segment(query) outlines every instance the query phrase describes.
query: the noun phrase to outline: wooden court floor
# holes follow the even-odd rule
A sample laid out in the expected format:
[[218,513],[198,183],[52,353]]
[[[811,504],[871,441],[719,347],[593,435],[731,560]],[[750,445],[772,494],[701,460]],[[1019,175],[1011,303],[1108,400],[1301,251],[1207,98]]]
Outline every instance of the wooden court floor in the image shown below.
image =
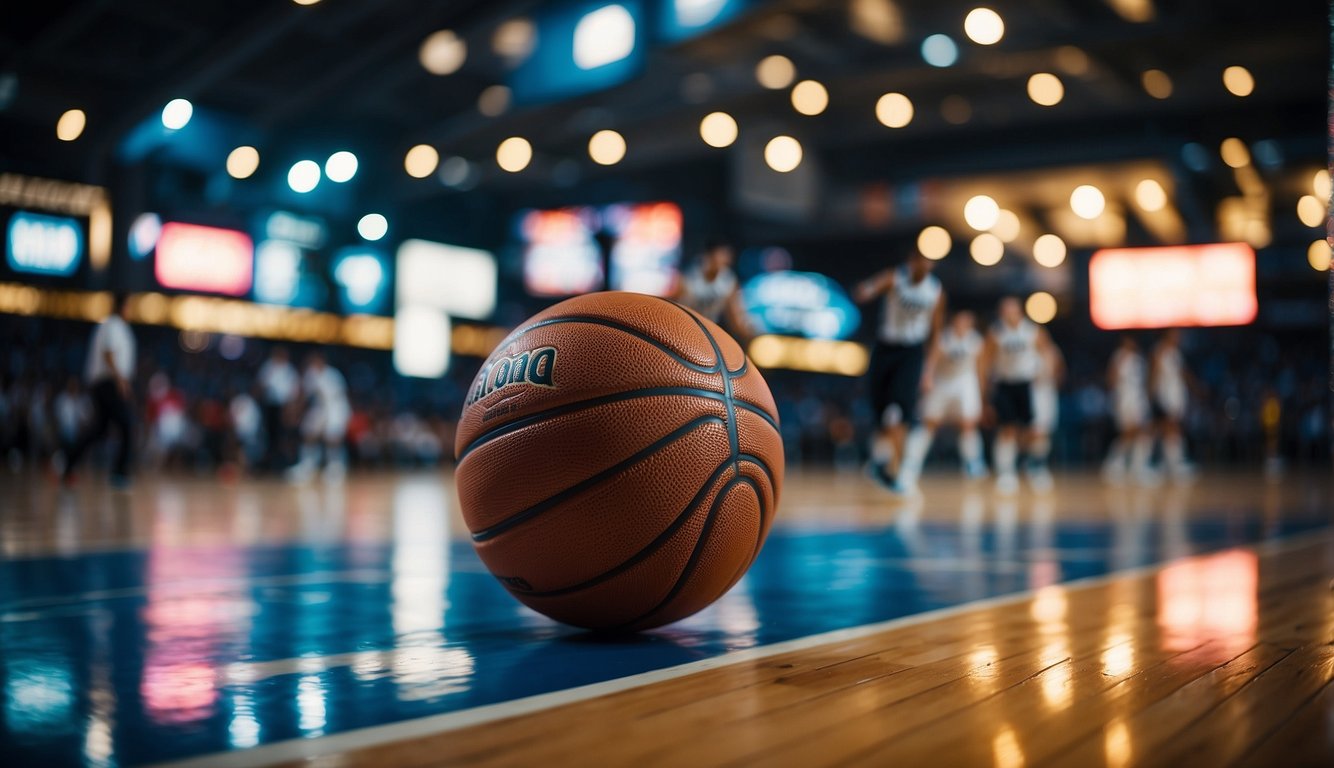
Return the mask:
[[[122,722],[144,697],[144,730],[119,732],[128,757],[146,732],[189,740],[214,721],[182,719],[201,707],[249,695],[258,728],[282,721],[293,700],[319,688],[318,710],[356,714],[342,730],[319,727],[266,741],[228,742],[224,720],[217,745],[164,757],[70,764],[209,766],[503,766],[928,765],[1029,766],[1334,765],[1334,485],[1326,474],[1292,475],[1273,483],[1251,473],[1211,474],[1188,486],[1107,487],[1091,476],[1059,476],[1055,493],[1006,497],[943,473],[929,478],[921,501],[896,503],[859,475],[800,471],[790,474],[775,534],[749,580],[705,617],[668,631],[670,659],[640,675],[598,671],[600,682],[428,717],[374,724],[374,710],[404,698],[404,686],[368,699],[369,686],[398,675],[439,692],[529,676],[538,664],[598,665],[617,651],[561,642],[561,628],[532,621],[470,560],[449,474],[353,477],[343,484],[145,478],[127,494],[91,482],[70,492],[30,479],[0,478],[0,592],[27,588],[13,573],[55,573],[70,581],[85,567],[115,587],[75,593],[68,584],[18,600],[0,593],[0,678],[25,632],[55,632],[37,646],[110,622],[131,638],[127,659],[112,658],[99,679],[126,679],[124,690],[88,688],[91,701],[118,696]],[[765,623],[784,611],[841,612],[850,605],[835,583],[856,569],[882,569],[861,585],[864,600],[900,600],[930,592],[954,595],[943,610],[925,602],[890,619],[852,620],[762,643]],[[368,664],[370,677],[341,691],[330,676]],[[802,579],[822,579],[797,602],[772,597]],[[1095,575],[1073,581],[1070,569],[1082,561],[1101,563]],[[829,573],[805,565],[818,550],[834,557]],[[108,664],[95,643],[74,666]],[[360,601],[365,632],[338,612]],[[288,694],[274,688],[289,673],[302,682]],[[870,587],[908,574],[912,579],[887,591]],[[168,683],[153,711],[152,679]],[[174,668],[197,674],[173,689]]]
[[423,738],[331,755],[306,763],[322,766],[547,765],[787,765],[1170,766],[1331,766],[1334,754],[1334,538],[1322,532],[1296,541],[1202,556],[1089,586],[1057,587],[942,618],[728,666],[543,711]]

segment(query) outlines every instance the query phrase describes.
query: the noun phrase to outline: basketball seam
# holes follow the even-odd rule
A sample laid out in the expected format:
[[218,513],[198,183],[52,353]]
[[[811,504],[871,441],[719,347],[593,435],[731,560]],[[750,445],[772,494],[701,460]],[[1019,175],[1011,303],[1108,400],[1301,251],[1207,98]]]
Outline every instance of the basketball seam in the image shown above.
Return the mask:
[[[663,300],[680,310],[698,326],[715,352],[715,365],[710,372],[718,373],[723,381],[724,389],[724,403],[727,413],[727,428],[731,455],[734,467],[737,463],[737,458],[740,452],[739,439],[736,421],[736,409],[733,397],[732,377],[727,368],[726,361],[719,344],[708,328],[696,314],[680,304],[663,298]],[[740,370],[746,368],[744,362]]]
[[645,613],[614,628],[626,629],[642,622],[667,607],[680,593],[689,577],[693,575],[708,539],[720,508],[731,490],[739,485],[749,485],[755,494],[763,516],[763,495],[754,479],[739,473],[722,487],[711,505],[702,529],[690,557],[667,595],[656,605]]
[[[713,469],[709,477],[686,507],[660,535],[628,559],[601,574],[574,585],[541,592],[522,592],[527,597],[546,597],[561,596],[590,588],[623,573],[654,554],[693,516],[694,510],[732,462],[730,457]],[[740,461],[756,465],[765,475],[772,493],[776,493],[772,471],[766,462],[755,455],[743,453],[740,457]],[[760,527],[761,535],[766,514],[761,503]],[[749,561],[753,561],[758,552],[759,543],[759,538]]]
[[600,484],[606,479],[628,469],[670,445],[706,423],[724,423],[722,418],[712,414],[699,417],[683,425],[618,463],[558,492],[535,504],[471,535],[474,543],[489,540],[514,527],[530,520],[567,499]]
[[708,478],[683,510],[662,533],[628,559],[606,571],[577,584],[541,592],[524,592],[524,596],[541,597],[549,597],[565,595],[595,586],[623,573],[654,554],[692,517],[700,504],[722,476],[731,462],[730,458],[725,460],[712,470]]
[[[662,396],[689,396],[706,398],[724,402],[724,393],[702,388],[690,387],[650,387],[615,393],[553,407],[495,427],[475,437],[456,457],[456,461],[461,461],[475,449],[494,439],[561,415],[565,415],[606,404],[621,402],[642,398]],[[761,405],[734,398],[736,405],[763,418],[778,432],[778,423],[765,411]]]

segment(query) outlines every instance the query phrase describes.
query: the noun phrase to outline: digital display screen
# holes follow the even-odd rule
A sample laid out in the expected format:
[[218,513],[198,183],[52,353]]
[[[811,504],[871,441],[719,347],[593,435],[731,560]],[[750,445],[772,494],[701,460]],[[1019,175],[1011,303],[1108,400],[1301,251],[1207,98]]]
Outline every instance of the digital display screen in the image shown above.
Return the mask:
[[543,8],[534,16],[537,44],[531,55],[513,73],[510,83],[516,103],[531,103],[555,100],[614,86],[639,73],[644,63],[644,26],[640,0],[569,0]]
[[254,259],[254,250],[251,238],[240,231],[176,222],[163,223],[156,247],[155,274],[158,283],[165,288],[240,296],[248,294],[252,286]]
[[1095,326],[1109,330],[1198,326],[1235,326],[1253,323],[1258,311],[1256,288],[1256,255],[1252,247],[1244,243],[1213,244],[1146,248],[1103,249],[1093,253],[1089,267],[1091,316]]
[[424,306],[442,310],[452,316],[480,320],[489,318],[496,308],[498,273],[495,257],[488,251],[411,238],[398,248],[396,267],[396,300],[398,306]]
[[32,213],[27,211],[17,211],[10,217],[6,234],[6,259],[10,268],[16,272],[67,277],[78,268],[84,256],[85,240],[81,224],[76,219]]
[[605,231],[615,239],[611,249],[610,268],[610,285],[612,289],[662,296],[671,295],[677,284],[682,254],[682,212],[674,203],[645,203],[608,206],[603,210],[602,221]]
[[604,280],[601,252],[596,236],[601,227],[600,212],[590,206],[555,210],[530,210],[520,214],[518,230],[523,242],[523,271],[525,288],[532,296],[558,297],[582,294],[602,289]]

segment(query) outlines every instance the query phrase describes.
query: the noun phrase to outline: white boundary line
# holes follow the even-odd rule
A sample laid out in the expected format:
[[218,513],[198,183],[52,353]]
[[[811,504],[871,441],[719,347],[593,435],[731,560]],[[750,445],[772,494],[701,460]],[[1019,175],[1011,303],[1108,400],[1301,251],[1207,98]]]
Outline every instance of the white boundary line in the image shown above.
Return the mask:
[[[242,750],[214,753],[153,765],[148,768],[251,768],[298,761],[432,735],[541,711],[701,672],[828,644],[863,638],[881,632],[918,625],[982,609],[991,608],[1030,599],[1038,590],[1026,590],[876,623],[835,630],[603,682],[458,711],[346,731],[312,739],[293,739]],[[1263,555],[1294,549],[1330,535],[1331,529],[1327,527],[1268,542],[1222,549],[1058,584],[1065,591],[1089,589],[1120,579],[1139,577],[1188,560],[1234,550],[1251,550]]]

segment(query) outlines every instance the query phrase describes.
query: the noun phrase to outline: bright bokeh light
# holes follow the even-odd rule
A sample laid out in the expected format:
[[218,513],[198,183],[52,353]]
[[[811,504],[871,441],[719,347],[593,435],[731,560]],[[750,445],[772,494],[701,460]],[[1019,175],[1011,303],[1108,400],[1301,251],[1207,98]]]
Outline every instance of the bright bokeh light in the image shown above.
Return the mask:
[[294,164],[289,170],[287,177],[289,188],[298,193],[307,193],[313,190],[318,185],[321,175],[321,169],[319,164],[312,160],[301,160]]
[[1227,90],[1232,94],[1239,97],[1249,96],[1253,92],[1255,84],[1253,76],[1249,70],[1241,66],[1229,66],[1223,71],[1222,80]]
[[590,12],[583,16],[575,27],[573,45],[573,61],[581,69],[593,69],[624,59],[632,53],[635,45],[636,27],[634,17],[623,5],[611,4]]
[[465,41],[458,37],[456,33],[450,30],[439,30],[428,36],[421,45],[419,51],[419,60],[422,67],[429,73],[440,76],[449,75],[459,70],[466,60],[467,52]]
[[377,241],[381,239],[387,234],[388,224],[386,217],[378,213],[369,213],[360,218],[357,225],[357,231],[362,238],[369,241]]
[[497,149],[496,155],[497,165],[507,172],[516,173],[525,169],[531,161],[533,153],[531,145],[527,140],[521,137],[510,137],[501,142]]
[[700,122],[700,135],[704,142],[712,147],[719,148],[730,146],[736,139],[738,135],[738,125],[732,116],[724,112],[714,112],[705,116]]
[[496,117],[508,110],[511,100],[511,91],[506,85],[492,85],[482,91],[478,99],[478,109],[481,114],[490,117]]
[[1000,209],[995,200],[987,195],[972,196],[966,203],[963,212],[965,220],[969,226],[978,231],[986,231],[995,226],[999,218]]
[[964,23],[965,32],[969,39],[980,45],[991,45],[1000,41],[1004,34],[1004,23],[1000,15],[990,8],[980,7],[972,10],[967,14]]
[[1095,325],[1105,330],[1199,326],[1245,325],[1254,321],[1258,310],[1256,290],[1256,251],[1247,243],[1233,242],[1182,246],[1106,249],[1095,252],[1089,262],[1090,313]]
[[626,154],[626,143],[622,135],[612,130],[600,130],[592,136],[588,144],[588,151],[591,158],[600,165],[613,165],[619,162]]
[[260,161],[259,151],[251,146],[238,146],[231,151],[226,160],[226,169],[228,174],[235,179],[247,179],[256,172]]
[[170,100],[164,107],[161,114],[161,121],[164,127],[171,130],[178,130],[185,127],[191,120],[193,113],[193,106],[190,101],[182,98]]
[[1055,318],[1058,308],[1056,299],[1049,293],[1039,290],[1028,297],[1025,303],[1025,312],[1033,322],[1045,325]]
[[57,138],[62,141],[70,142],[79,138],[86,126],[86,114],[80,109],[71,109],[63,113],[57,121],[56,130]]
[[1004,253],[1004,244],[996,235],[989,233],[982,233],[974,238],[970,244],[970,254],[974,261],[983,266],[992,266],[1000,262]]
[[790,59],[781,55],[770,55],[761,60],[756,67],[755,74],[757,80],[763,87],[776,90],[785,88],[791,84],[796,75],[796,67]]
[[355,154],[349,151],[339,151],[332,154],[326,161],[324,168],[325,176],[334,182],[341,183],[346,182],[354,177],[358,169],[358,160]]
[[1065,45],[1055,50],[1055,61],[1058,69],[1066,74],[1081,77],[1087,74],[1091,65],[1088,55],[1079,46]]
[[1027,85],[1027,92],[1032,101],[1042,106],[1053,106],[1059,103],[1064,97],[1064,88],[1060,79],[1051,73],[1036,73],[1029,78]]
[[1161,70],[1151,69],[1143,72],[1141,76],[1142,87],[1151,96],[1157,99],[1166,99],[1170,97],[1173,91],[1173,83],[1169,76]]
[[1036,239],[1033,249],[1033,254],[1035,262],[1044,267],[1051,268],[1057,267],[1065,261],[1067,254],[1067,247],[1064,241],[1058,236],[1054,234],[1043,234]]
[[526,18],[517,18],[505,21],[497,27],[492,37],[492,49],[497,55],[509,59],[513,62],[521,61],[530,55],[535,46],[536,32],[533,22]]
[[934,34],[927,37],[922,43],[921,52],[924,61],[932,66],[942,68],[951,66],[957,62],[959,53],[957,44],[952,38],[944,34]]
[[433,146],[425,144],[418,144],[409,149],[405,156],[404,167],[409,176],[416,178],[424,178],[432,174],[437,168],[439,161],[439,153]]
[[1319,199],[1328,202],[1331,196],[1331,179],[1330,172],[1326,169],[1320,169],[1313,174],[1312,183],[1313,194]]
[[1327,213],[1325,203],[1312,195],[1303,195],[1299,200],[1297,206],[1297,214],[1300,221],[1308,227],[1315,227],[1322,226],[1325,222]]
[[927,258],[933,260],[940,260],[948,254],[952,247],[952,240],[950,234],[942,227],[933,225],[925,228],[920,232],[917,241],[917,246],[920,253]]
[[765,160],[769,167],[778,172],[785,173],[792,171],[800,165],[803,155],[801,144],[794,137],[781,135],[770,140],[765,147],[764,154]]
[[1235,169],[1244,167],[1250,163],[1250,153],[1245,143],[1238,138],[1232,137],[1224,140],[1220,147],[1220,156],[1227,165]]
[[1330,269],[1331,263],[1331,247],[1329,241],[1325,239],[1321,239],[1312,242],[1308,248],[1307,255],[1309,265],[1314,269],[1318,271],[1326,271]]
[[881,123],[890,128],[901,128],[909,124],[913,118],[914,108],[908,97],[901,93],[886,93],[879,98],[876,105],[876,116]]
[[798,82],[791,92],[791,101],[795,110],[804,115],[812,116],[821,114],[828,107],[829,97],[826,88],[819,82],[812,80]]
[[1161,210],[1166,206],[1167,196],[1163,186],[1155,179],[1147,178],[1138,182],[1135,191],[1135,199],[1138,206],[1148,212],[1156,212]]
[[295,4],[303,6],[309,6],[314,5],[320,2],[322,0],[292,0]]
[[1017,239],[1021,230],[1021,223],[1017,215],[1012,210],[1001,209],[998,214],[996,222],[991,229],[992,233],[997,235],[1003,242],[1010,243]]
[[1070,205],[1073,212],[1080,217],[1087,220],[1095,219],[1103,213],[1106,202],[1103,193],[1094,185],[1080,185],[1072,193],[1070,199]]

